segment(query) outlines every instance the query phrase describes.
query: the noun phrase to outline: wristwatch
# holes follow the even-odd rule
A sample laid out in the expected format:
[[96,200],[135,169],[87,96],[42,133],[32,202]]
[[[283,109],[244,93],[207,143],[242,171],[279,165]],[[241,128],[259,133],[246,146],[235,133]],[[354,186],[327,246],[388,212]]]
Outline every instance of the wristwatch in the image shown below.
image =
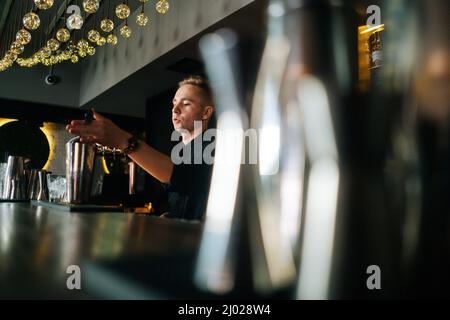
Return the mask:
[[123,150],[122,151],[127,155],[132,153],[136,151],[140,144],[140,141],[138,137],[136,136],[132,136],[127,140],[128,144],[126,148]]

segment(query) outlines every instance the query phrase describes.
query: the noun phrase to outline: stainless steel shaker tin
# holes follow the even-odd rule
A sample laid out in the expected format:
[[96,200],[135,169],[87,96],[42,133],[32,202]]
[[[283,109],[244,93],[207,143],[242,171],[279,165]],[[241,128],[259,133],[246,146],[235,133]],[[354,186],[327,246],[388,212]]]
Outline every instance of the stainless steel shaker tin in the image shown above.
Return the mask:
[[67,190],[67,202],[71,204],[81,204],[89,202],[90,198],[96,151],[96,145],[83,143],[79,142],[79,137],[75,137],[66,144],[66,168]]

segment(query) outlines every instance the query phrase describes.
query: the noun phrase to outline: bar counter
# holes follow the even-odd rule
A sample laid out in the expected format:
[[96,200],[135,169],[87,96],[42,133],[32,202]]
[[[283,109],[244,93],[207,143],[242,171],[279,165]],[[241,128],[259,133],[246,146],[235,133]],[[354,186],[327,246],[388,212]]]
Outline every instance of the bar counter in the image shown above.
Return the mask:
[[[190,297],[195,297],[191,285],[195,261],[201,238],[202,223],[168,219],[130,213],[91,212],[85,213],[69,212],[28,203],[0,203],[0,298],[51,299],[140,299]],[[81,290],[67,288],[67,280],[73,274],[65,272],[70,265],[79,266],[81,271]],[[154,284],[155,290],[148,284]]]

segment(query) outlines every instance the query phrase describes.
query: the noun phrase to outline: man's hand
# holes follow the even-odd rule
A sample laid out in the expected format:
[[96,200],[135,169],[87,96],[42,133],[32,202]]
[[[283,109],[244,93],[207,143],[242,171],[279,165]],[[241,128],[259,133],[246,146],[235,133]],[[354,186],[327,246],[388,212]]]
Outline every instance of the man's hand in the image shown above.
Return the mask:
[[[70,133],[81,136],[81,142],[98,143],[113,148],[125,149],[128,145],[128,140],[132,135],[118,127],[110,120],[93,111],[94,120],[88,125],[84,120],[73,120],[66,128]],[[128,155],[131,159],[146,171],[161,182],[165,183],[169,183],[173,170],[173,164],[170,157],[156,150],[144,143],[141,143],[137,151]]]
[[97,112],[93,111],[94,122],[93,120],[89,125],[83,120],[73,120],[70,124],[66,126],[66,130],[75,135],[79,135],[81,137],[80,142],[89,143],[96,143],[113,148],[125,149],[128,144],[128,139],[133,135],[121,129],[110,120],[104,117]]

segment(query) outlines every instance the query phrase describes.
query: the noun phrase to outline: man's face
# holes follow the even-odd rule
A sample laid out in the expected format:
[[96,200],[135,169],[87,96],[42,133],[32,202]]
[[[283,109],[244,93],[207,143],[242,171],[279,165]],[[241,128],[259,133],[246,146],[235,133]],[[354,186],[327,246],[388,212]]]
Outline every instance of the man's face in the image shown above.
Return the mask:
[[172,121],[175,130],[183,129],[193,133],[194,127],[194,121],[201,121],[203,112],[202,102],[201,89],[195,86],[187,84],[180,87],[177,91],[173,99],[172,116]]

